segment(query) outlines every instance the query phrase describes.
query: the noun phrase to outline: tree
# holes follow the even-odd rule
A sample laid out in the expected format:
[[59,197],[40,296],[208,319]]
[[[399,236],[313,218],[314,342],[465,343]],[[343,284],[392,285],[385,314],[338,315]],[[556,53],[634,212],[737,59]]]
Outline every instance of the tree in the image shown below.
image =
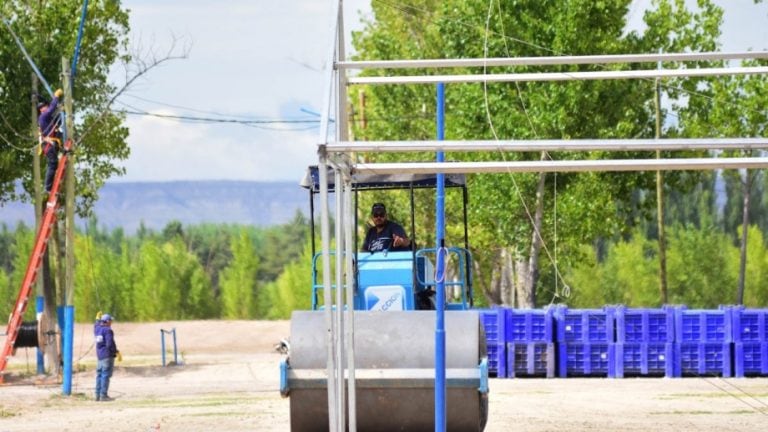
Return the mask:
[[239,235],[231,238],[230,248],[232,252],[232,260],[229,266],[222,270],[220,283],[222,308],[221,317],[229,319],[254,319],[257,294],[257,277],[259,269],[259,260],[255,253],[253,240],[244,228]]
[[[690,13],[682,0],[656,0],[644,18],[649,27],[642,33],[625,31],[630,0],[597,1],[585,0],[568,1],[566,8],[560,2],[516,1],[514,11],[502,2],[468,1],[446,1],[412,0],[395,9],[386,3],[371,4],[375,19],[352,38],[360,59],[519,57],[550,55],[614,54],[632,52],[669,52],[706,50],[714,47],[722,14],[710,1],[699,2],[701,13]],[[535,306],[540,266],[538,253],[542,252],[554,264],[552,246],[556,226],[558,243],[571,251],[598,238],[624,233],[635,224],[635,216],[650,217],[654,198],[634,199],[636,190],[647,191],[655,187],[653,174],[639,173],[549,174],[472,175],[469,180],[471,193],[470,210],[472,249],[480,264],[476,273],[480,285],[489,289],[516,289],[516,295],[489,292],[491,298],[506,301],[516,296],[518,306]],[[459,84],[448,86],[446,98],[446,139],[618,138],[654,137],[654,82],[619,80],[554,83],[490,84]],[[430,139],[434,134],[434,89],[430,86],[366,86],[366,129],[354,131],[361,139]],[[590,154],[449,154],[446,160],[532,160],[544,157],[575,159],[641,157],[650,155],[594,152]],[[625,66],[580,65],[545,68],[549,71],[590,71],[629,67]],[[431,155],[384,155],[366,155],[375,160],[424,160]],[[540,72],[544,67],[510,67],[493,70],[500,72]],[[683,185],[678,176],[669,175],[666,183],[674,188]],[[498,287],[492,281],[513,280],[514,286]],[[393,70],[392,74],[414,74],[413,70]]]
[[[77,130],[89,132],[80,136],[81,141],[77,148],[77,189],[85,212],[96,198],[96,192],[106,179],[125,172],[114,160],[126,159],[129,153],[126,141],[128,131],[122,124],[122,116],[108,111],[107,103],[115,88],[108,83],[109,67],[119,59],[127,61],[131,58],[123,53],[127,44],[128,12],[121,8],[120,2],[90,2],[84,30],[81,54],[76,76],[75,97]],[[20,178],[26,191],[32,191],[31,164],[36,137],[29,136],[30,124],[30,67],[8,31],[3,27],[0,33],[0,102],[3,119],[0,126],[0,202],[14,197],[14,184]],[[53,87],[60,87],[61,58],[70,55],[74,50],[82,1],[76,0],[55,0],[37,3],[15,0],[5,0],[0,7],[0,14],[7,19],[42,73]]]

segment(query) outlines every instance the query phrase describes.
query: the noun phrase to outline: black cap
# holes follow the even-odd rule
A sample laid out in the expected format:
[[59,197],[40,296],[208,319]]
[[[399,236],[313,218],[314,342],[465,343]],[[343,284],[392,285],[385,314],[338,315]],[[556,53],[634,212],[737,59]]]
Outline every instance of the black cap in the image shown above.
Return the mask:
[[37,109],[39,110],[43,108],[45,106],[50,104],[44,99],[40,99],[37,104]]
[[374,203],[371,210],[371,213],[382,212],[386,213],[386,209],[384,204],[382,203]]

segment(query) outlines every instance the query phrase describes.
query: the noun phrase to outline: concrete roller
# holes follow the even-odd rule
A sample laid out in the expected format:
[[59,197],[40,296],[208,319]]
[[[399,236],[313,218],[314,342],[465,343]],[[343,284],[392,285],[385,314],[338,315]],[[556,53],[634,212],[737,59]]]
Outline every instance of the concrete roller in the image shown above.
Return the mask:
[[[355,364],[358,431],[434,431],[434,412],[435,311],[376,312],[368,311],[355,311]],[[449,431],[483,431],[487,418],[487,393],[481,393],[480,388],[487,388],[487,369],[478,366],[486,356],[485,340],[478,313],[470,311],[447,311],[445,315],[446,337],[446,393],[447,405],[446,420]],[[297,311],[292,314],[291,329],[291,344],[287,384],[290,399],[291,431],[328,431],[326,330],[324,311]]]

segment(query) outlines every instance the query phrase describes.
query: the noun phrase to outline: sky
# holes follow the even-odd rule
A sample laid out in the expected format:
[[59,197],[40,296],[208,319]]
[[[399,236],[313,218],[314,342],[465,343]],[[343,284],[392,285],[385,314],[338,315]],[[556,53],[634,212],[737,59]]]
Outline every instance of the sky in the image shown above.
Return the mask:
[[[148,72],[119,97],[114,108],[153,114],[128,116],[130,156],[123,164],[128,173],[111,181],[243,180],[252,181],[299,181],[308,165],[317,163],[316,147],[319,137],[318,117],[326,82],[324,68],[331,41],[331,16],[334,0],[230,0],[223,2],[204,0],[123,0],[123,5],[131,11],[130,44],[134,52],[165,54],[176,40],[177,53],[188,46],[188,58],[170,61]],[[722,51],[768,50],[768,3],[754,4],[752,0],[714,0],[725,9]],[[370,17],[370,0],[344,0],[344,23],[348,42],[350,30],[362,29],[361,17]],[[265,121],[259,124],[207,123],[173,120],[154,115],[166,115]],[[652,0],[635,0],[630,10],[630,25],[640,25],[643,11]],[[113,84],[120,88],[125,82],[125,71],[117,66],[111,74]],[[300,123],[271,123],[286,120]]]

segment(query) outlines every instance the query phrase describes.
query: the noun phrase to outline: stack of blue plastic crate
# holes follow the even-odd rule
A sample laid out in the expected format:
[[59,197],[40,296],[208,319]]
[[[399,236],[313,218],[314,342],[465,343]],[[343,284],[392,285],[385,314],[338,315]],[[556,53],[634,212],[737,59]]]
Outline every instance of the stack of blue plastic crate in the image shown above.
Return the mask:
[[734,371],[736,377],[755,376],[768,376],[768,309],[748,309],[741,307],[733,307],[732,312],[734,348]]
[[616,327],[616,377],[633,376],[659,376],[674,377],[674,311],[670,308],[657,309],[629,308],[620,305],[615,309]]
[[731,345],[733,338],[731,308],[722,308],[718,310],[688,310],[683,307],[675,307],[675,329],[676,333],[675,344],[675,376],[716,376],[731,377]]
[[505,338],[506,308],[498,308],[480,310],[481,319],[485,332],[488,359],[489,375],[502,378],[507,376],[507,368]]
[[553,340],[553,308],[544,309],[506,309],[506,335],[507,377],[544,377],[551,378],[555,376],[555,348]]
[[615,329],[614,308],[596,309],[569,309],[565,307],[560,307],[554,310],[557,326],[558,367],[560,377],[579,376],[600,376],[615,377],[615,346],[614,337]]

